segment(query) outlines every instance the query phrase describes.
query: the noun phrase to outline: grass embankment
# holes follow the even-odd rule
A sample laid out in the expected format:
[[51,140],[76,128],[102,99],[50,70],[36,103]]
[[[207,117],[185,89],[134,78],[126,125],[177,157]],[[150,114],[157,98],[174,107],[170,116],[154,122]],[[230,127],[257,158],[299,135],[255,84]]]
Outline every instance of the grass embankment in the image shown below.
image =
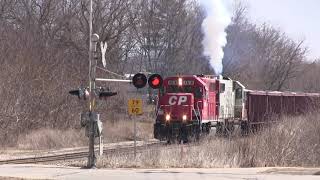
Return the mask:
[[316,115],[310,115],[303,117],[285,118],[278,124],[269,127],[255,134],[248,137],[237,137],[229,139],[210,136],[203,140],[199,146],[184,147],[173,144],[172,148],[165,148],[151,149],[141,154],[138,154],[135,160],[133,154],[127,155],[112,155],[102,157],[98,162],[98,167],[115,168],[131,167],[148,168],[200,168],[223,167],[238,167],[291,166],[320,167],[320,114]]
[[[88,146],[88,139],[85,135],[85,129],[83,128],[81,129],[69,129],[65,130],[51,129],[42,129],[30,132],[31,133],[18,137],[17,147],[11,147],[10,149],[14,148],[24,150],[45,150],[65,148],[71,147]],[[113,123],[109,122],[105,122],[103,132],[104,139],[104,143],[107,143],[123,141],[128,141],[133,140],[134,134],[133,125],[133,121],[125,120],[121,120]],[[137,138],[140,140],[145,140],[149,139],[153,137],[153,123],[150,121],[137,121]]]
[[[187,168],[236,167],[291,166],[320,167],[320,114],[315,114],[302,117],[286,117],[281,119],[278,124],[275,124],[264,129],[253,135],[246,137],[241,137],[237,136],[230,138],[223,138],[212,135],[203,139],[199,145],[187,146],[172,145],[161,148],[147,150],[140,154],[138,154],[136,160],[132,154],[124,155],[109,155],[99,158],[97,167],[116,168],[130,167],[147,168],[168,168],[172,167],[181,168]],[[87,145],[87,139],[84,134],[84,130],[70,130],[62,131],[58,130],[42,129],[44,130],[35,131],[25,136],[20,137],[18,143],[19,149],[55,149],[65,147],[73,147]],[[133,134],[133,122],[128,120],[111,123],[104,123],[105,142],[112,142],[132,140]],[[152,137],[152,121],[144,121],[137,122],[138,135],[139,139],[148,139]],[[68,165],[84,166],[86,161],[73,162]]]
[[[9,149],[34,150],[45,150],[65,148],[74,147],[84,146],[88,145],[88,139],[85,135],[85,128],[71,129],[67,129],[63,130],[57,129],[43,128],[38,130],[33,130],[28,133],[29,134],[19,135],[17,142],[14,142],[15,146],[9,148]],[[145,105],[144,109],[145,111],[144,116],[133,117],[129,118],[128,115],[122,114],[116,114],[115,112],[113,117],[108,116],[103,118],[109,119],[103,122],[103,135],[104,143],[110,143],[122,141],[128,141],[133,140],[134,136],[134,127],[133,121],[135,117],[137,125],[137,140],[145,140],[153,138],[153,131],[154,115],[152,114],[154,110],[152,105]]]

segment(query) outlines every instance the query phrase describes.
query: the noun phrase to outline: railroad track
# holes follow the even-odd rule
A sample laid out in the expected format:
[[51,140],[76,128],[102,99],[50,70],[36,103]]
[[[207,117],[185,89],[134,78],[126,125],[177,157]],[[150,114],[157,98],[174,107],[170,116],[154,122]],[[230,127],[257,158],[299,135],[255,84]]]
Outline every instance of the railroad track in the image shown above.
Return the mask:
[[[30,164],[48,162],[60,161],[69,160],[79,159],[88,157],[88,151],[83,151],[81,152],[66,153],[62,154],[45,156],[33,157],[24,158],[16,159],[0,160],[0,165],[5,164]],[[128,154],[132,153],[134,149],[133,145],[128,146],[128,145],[123,146],[125,147],[117,146],[119,147],[108,148],[104,148],[103,153],[104,151],[104,155],[107,154]],[[140,145],[137,145],[137,153],[140,153],[150,148],[154,148],[158,146],[160,146],[164,143],[158,142],[153,142],[144,144]]]

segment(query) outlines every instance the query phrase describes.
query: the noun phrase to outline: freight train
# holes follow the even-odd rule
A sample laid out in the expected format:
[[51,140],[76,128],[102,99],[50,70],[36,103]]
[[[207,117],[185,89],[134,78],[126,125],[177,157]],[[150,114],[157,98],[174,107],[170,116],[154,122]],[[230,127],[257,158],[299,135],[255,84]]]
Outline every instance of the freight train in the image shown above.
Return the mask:
[[255,129],[261,125],[271,122],[270,117],[276,115],[288,114],[289,115],[299,115],[310,111],[311,109],[320,108],[320,94],[316,93],[300,93],[288,92],[266,91],[260,91],[248,90],[239,82],[223,76],[188,75],[190,76],[178,76],[168,77],[163,80],[163,84],[159,91],[156,112],[156,120],[154,126],[154,138],[161,140],[165,140],[169,142],[187,142],[191,140],[198,140],[201,134],[208,134],[214,126],[217,134],[229,134],[233,132],[235,126],[239,126],[242,134],[246,134],[250,131]]

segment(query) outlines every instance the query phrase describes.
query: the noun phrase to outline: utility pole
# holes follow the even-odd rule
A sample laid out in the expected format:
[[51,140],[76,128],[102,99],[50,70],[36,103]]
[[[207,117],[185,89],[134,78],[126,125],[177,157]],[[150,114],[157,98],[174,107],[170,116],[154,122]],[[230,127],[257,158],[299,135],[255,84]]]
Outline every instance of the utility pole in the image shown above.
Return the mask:
[[[89,97],[89,152],[88,163],[87,167],[90,168],[95,168],[96,166],[96,157],[94,149],[95,140],[97,129],[97,122],[99,119],[99,115],[95,112],[96,96],[95,92],[96,88],[95,81],[95,73],[97,62],[96,56],[95,55],[92,59],[93,56],[91,55],[96,54],[96,47],[98,40],[99,42],[99,37],[97,34],[93,34],[92,36],[91,34],[91,39],[90,44],[94,43],[94,49],[93,49],[89,47],[89,49],[91,49],[89,57],[90,61],[89,64],[90,68],[89,73],[89,92],[90,96]],[[99,138],[101,142],[101,135],[99,135]]]
[[[87,168],[95,168],[96,166],[96,157],[94,149],[95,139],[95,134],[96,130],[95,121],[96,120],[95,115],[96,115],[94,111],[95,105],[95,96],[93,92],[95,88],[95,69],[96,63],[93,64],[93,51],[96,51],[96,43],[98,42],[99,38],[97,35],[93,35],[92,32],[92,17],[93,7],[92,0],[90,0],[90,5],[89,12],[90,10],[89,25],[89,128],[89,154],[88,159]],[[93,41],[95,43],[95,47],[93,50]]]

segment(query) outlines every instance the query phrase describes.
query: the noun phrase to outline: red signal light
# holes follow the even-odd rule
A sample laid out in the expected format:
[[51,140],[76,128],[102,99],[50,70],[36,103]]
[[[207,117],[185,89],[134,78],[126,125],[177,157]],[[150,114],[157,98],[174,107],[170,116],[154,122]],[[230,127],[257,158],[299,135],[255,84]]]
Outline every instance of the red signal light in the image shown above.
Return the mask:
[[148,80],[148,83],[151,88],[156,89],[160,88],[162,85],[163,81],[162,77],[158,74],[154,74],[150,76]]
[[154,78],[152,81],[152,85],[157,86],[159,85],[160,81],[158,78]]

